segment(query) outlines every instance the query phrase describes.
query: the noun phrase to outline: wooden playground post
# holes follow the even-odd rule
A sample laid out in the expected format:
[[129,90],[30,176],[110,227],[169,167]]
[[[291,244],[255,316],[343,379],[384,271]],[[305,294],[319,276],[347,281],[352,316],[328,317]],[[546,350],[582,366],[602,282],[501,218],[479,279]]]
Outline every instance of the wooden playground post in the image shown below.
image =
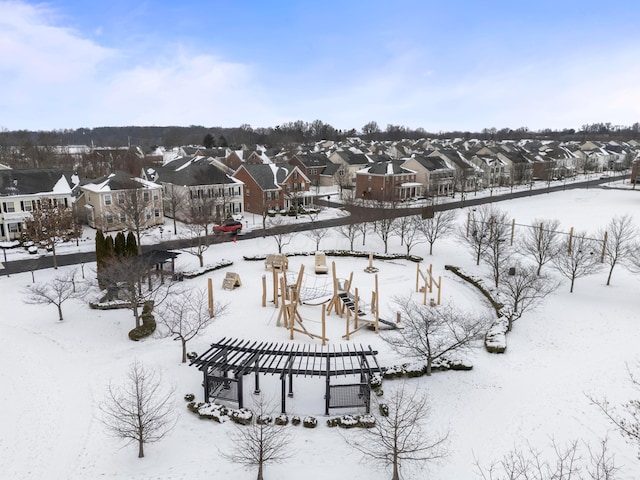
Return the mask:
[[354,309],[354,326],[357,330],[358,326],[358,320],[359,300],[359,291],[357,287],[355,288]]
[[604,233],[603,244],[601,255],[601,263],[603,263],[604,262],[606,249],[607,243],[608,234],[606,230]]
[[214,303],[213,288],[212,279],[208,277],[208,303],[210,319],[214,317]]
[[378,276],[376,273],[375,278],[375,295],[376,299],[375,304],[375,333],[378,334],[379,332],[379,304],[378,283]]
[[468,212],[466,228],[466,236],[468,239],[469,235],[469,231],[471,219],[471,212]]
[[326,305],[322,303],[322,345],[325,346],[326,344]]
[[433,271],[432,263],[431,265],[430,263],[428,273],[429,271],[429,293],[432,293],[433,285],[433,278],[432,269]]
[[512,225],[511,232],[510,245],[513,246],[514,237],[515,231],[515,219],[516,218],[512,219]]
[[568,244],[568,249],[567,254],[571,254],[572,244],[574,227],[571,227],[570,230]]
[[438,285],[437,283],[438,288],[437,295],[437,305],[440,305],[441,299],[441,276],[439,276],[438,281]]
[[266,307],[267,288],[266,281],[266,275],[263,274],[262,277],[262,307]]
[[273,296],[274,308],[278,308],[279,304],[278,299],[279,284],[278,279],[278,271],[275,269],[272,270],[273,284]]

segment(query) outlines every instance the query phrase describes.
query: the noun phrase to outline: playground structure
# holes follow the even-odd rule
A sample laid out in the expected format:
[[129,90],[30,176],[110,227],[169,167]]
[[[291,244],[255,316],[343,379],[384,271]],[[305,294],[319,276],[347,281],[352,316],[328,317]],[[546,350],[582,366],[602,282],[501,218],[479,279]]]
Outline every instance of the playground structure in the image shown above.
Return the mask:
[[315,255],[315,273],[318,274],[324,274],[328,273],[328,268],[326,262],[326,257],[325,253],[321,252],[316,252]]
[[[399,328],[399,319],[394,323],[379,318],[379,307],[378,274],[374,280],[374,289],[371,293],[371,302],[367,305],[360,297],[360,293],[357,287],[352,294],[353,271],[347,279],[338,279],[335,262],[331,262],[331,276],[332,290],[328,290],[328,281],[319,286],[317,277],[306,275],[304,265],[301,265],[297,275],[291,275],[283,265],[282,269],[272,268],[273,300],[274,307],[279,309],[276,325],[283,326],[289,330],[292,341],[296,332],[304,334],[313,339],[321,339],[323,346],[329,340],[326,335],[326,317],[334,312],[341,318],[345,318],[345,333],[342,337],[347,340],[354,334],[364,328],[368,328],[378,334],[381,328]],[[321,333],[316,333],[311,331],[305,326],[305,322],[299,310],[299,305],[322,306],[321,321]],[[267,300],[267,275],[262,275],[262,306],[266,308]],[[311,276],[313,280],[313,285],[309,286]]]
[[[437,289],[437,301],[431,298],[430,303],[431,306],[441,305],[441,287],[442,283],[441,276],[438,276],[437,283],[434,279],[433,274],[433,266],[431,263],[427,271],[423,272],[420,267],[420,263],[417,264],[416,279],[416,292],[420,292],[423,293],[423,305],[427,305],[427,293],[432,293],[434,283]],[[422,287],[420,281],[422,279]]]
[[237,287],[240,287],[242,284],[240,277],[238,273],[231,272],[227,272],[223,281],[223,289],[228,290],[233,290]]

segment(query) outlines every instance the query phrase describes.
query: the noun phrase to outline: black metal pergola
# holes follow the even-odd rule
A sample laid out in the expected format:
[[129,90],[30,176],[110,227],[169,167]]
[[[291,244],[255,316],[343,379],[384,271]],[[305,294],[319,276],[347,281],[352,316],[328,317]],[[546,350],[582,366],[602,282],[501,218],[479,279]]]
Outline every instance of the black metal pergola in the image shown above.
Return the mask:
[[[383,372],[376,359],[377,352],[368,347],[349,345],[351,344],[324,347],[308,344],[265,342],[228,338],[223,338],[190,363],[204,373],[204,401],[209,402],[213,399],[221,399],[237,403],[240,409],[244,405],[243,376],[253,373],[255,377],[255,386],[254,393],[260,393],[259,374],[279,375],[281,382],[281,411],[286,414],[287,381],[288,378],[288,396],[293,397],[293,377],[303,376],[324,377],[326,382],[325,401],[325,414],[329,414],[330,408],[365,407],[368,414],[370,410],[371,379],[374,374]],[[331,384],[331,378],[338,376],[359,376],[359,382],[348,384]]]

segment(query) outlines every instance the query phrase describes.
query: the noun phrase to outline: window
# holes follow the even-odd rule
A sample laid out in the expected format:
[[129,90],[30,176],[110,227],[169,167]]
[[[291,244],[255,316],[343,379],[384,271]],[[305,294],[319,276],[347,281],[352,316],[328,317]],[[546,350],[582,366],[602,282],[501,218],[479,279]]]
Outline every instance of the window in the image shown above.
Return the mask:
[[154,211],[154,215],[157,219],[158,218],[160,217],[160,211],[157,207]]
[[149,202],[150,198],[150,193],[148,191],[144,191],[143,194],[143,201],[145,202]]
[[119,217],[121,223],[127,222],[126,221],[126,213],[122,212],[120,212]]
[[108,225],[112,225],[114,221],[113,215],[111,214],[107,214],[106,217],[106,222]]
[[154,200],[158,200],[159,196],[159,194],[158,190],[154,190],[153,193],[153,198]]
[[150,220],[152,215],[151,216],[151,211],[149,209],[145,209],[145,214],[146,220]]
[[5,209],[4,209],[6,213],[14,213],[15,211],[15,209],[14,202],[5,202]]
[[112,199],[110,194],[105,194],[104,197],[104,202],[105,206],[110,206],[112,203]]
[[247,197],[250,196],[250,189],[248,188],[246,188],[245,193]]
[[16,233],[19,232],[19,223],[11,223],[6,227],[8,227],[8,231],[12,233]]
[[123,205],[125,202],[125,194],[123,193],[118,193],[117,197],[118,203],[118,204]]
[[31,200],[27,201],[24,201],[24,206],[23,210],[26,212],[30,212],[33,211],[33,201],[29,201]]

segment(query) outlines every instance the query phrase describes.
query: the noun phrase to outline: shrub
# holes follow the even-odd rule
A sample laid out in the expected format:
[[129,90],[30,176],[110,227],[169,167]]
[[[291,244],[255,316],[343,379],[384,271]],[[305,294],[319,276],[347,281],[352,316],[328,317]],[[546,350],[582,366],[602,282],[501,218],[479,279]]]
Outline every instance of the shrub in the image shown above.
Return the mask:
[[279,414],[275,419],[275,424],[280,426],[284,426],[288,424],[289,422],[289,420],[286,414]]
[[269,414],[261,414],[256,417],[256,423],[260,425],[267,425],[272,423],[273,419],[271,415]]
[[187,353],[187,357],[189,360],[193,360],[197,358],[198,356],[197,352],[192,351]]
[[253,414],[250,410],[243,408],[236,410],[231,410],[229,414],[229,418],[237,424],[246,425],[250,424],[253,419]]
[[293,415],[291,419],[291,424],[295,426],[300,425],[301,421],[300,417],[296,415]]
[[318,422],[316,418],[311,416],[305,416],[303,420],[303,426],[307,428],[314,428],[317,426]]
[[193,402],[195,398],[195,395],[191,393],[184,395],[184,400],[188,402]]
[[379,403],[379,410],[381,415],[385,417],[388,417],[389,413],[389,408],[388,404],[381,403],[380,405]]

